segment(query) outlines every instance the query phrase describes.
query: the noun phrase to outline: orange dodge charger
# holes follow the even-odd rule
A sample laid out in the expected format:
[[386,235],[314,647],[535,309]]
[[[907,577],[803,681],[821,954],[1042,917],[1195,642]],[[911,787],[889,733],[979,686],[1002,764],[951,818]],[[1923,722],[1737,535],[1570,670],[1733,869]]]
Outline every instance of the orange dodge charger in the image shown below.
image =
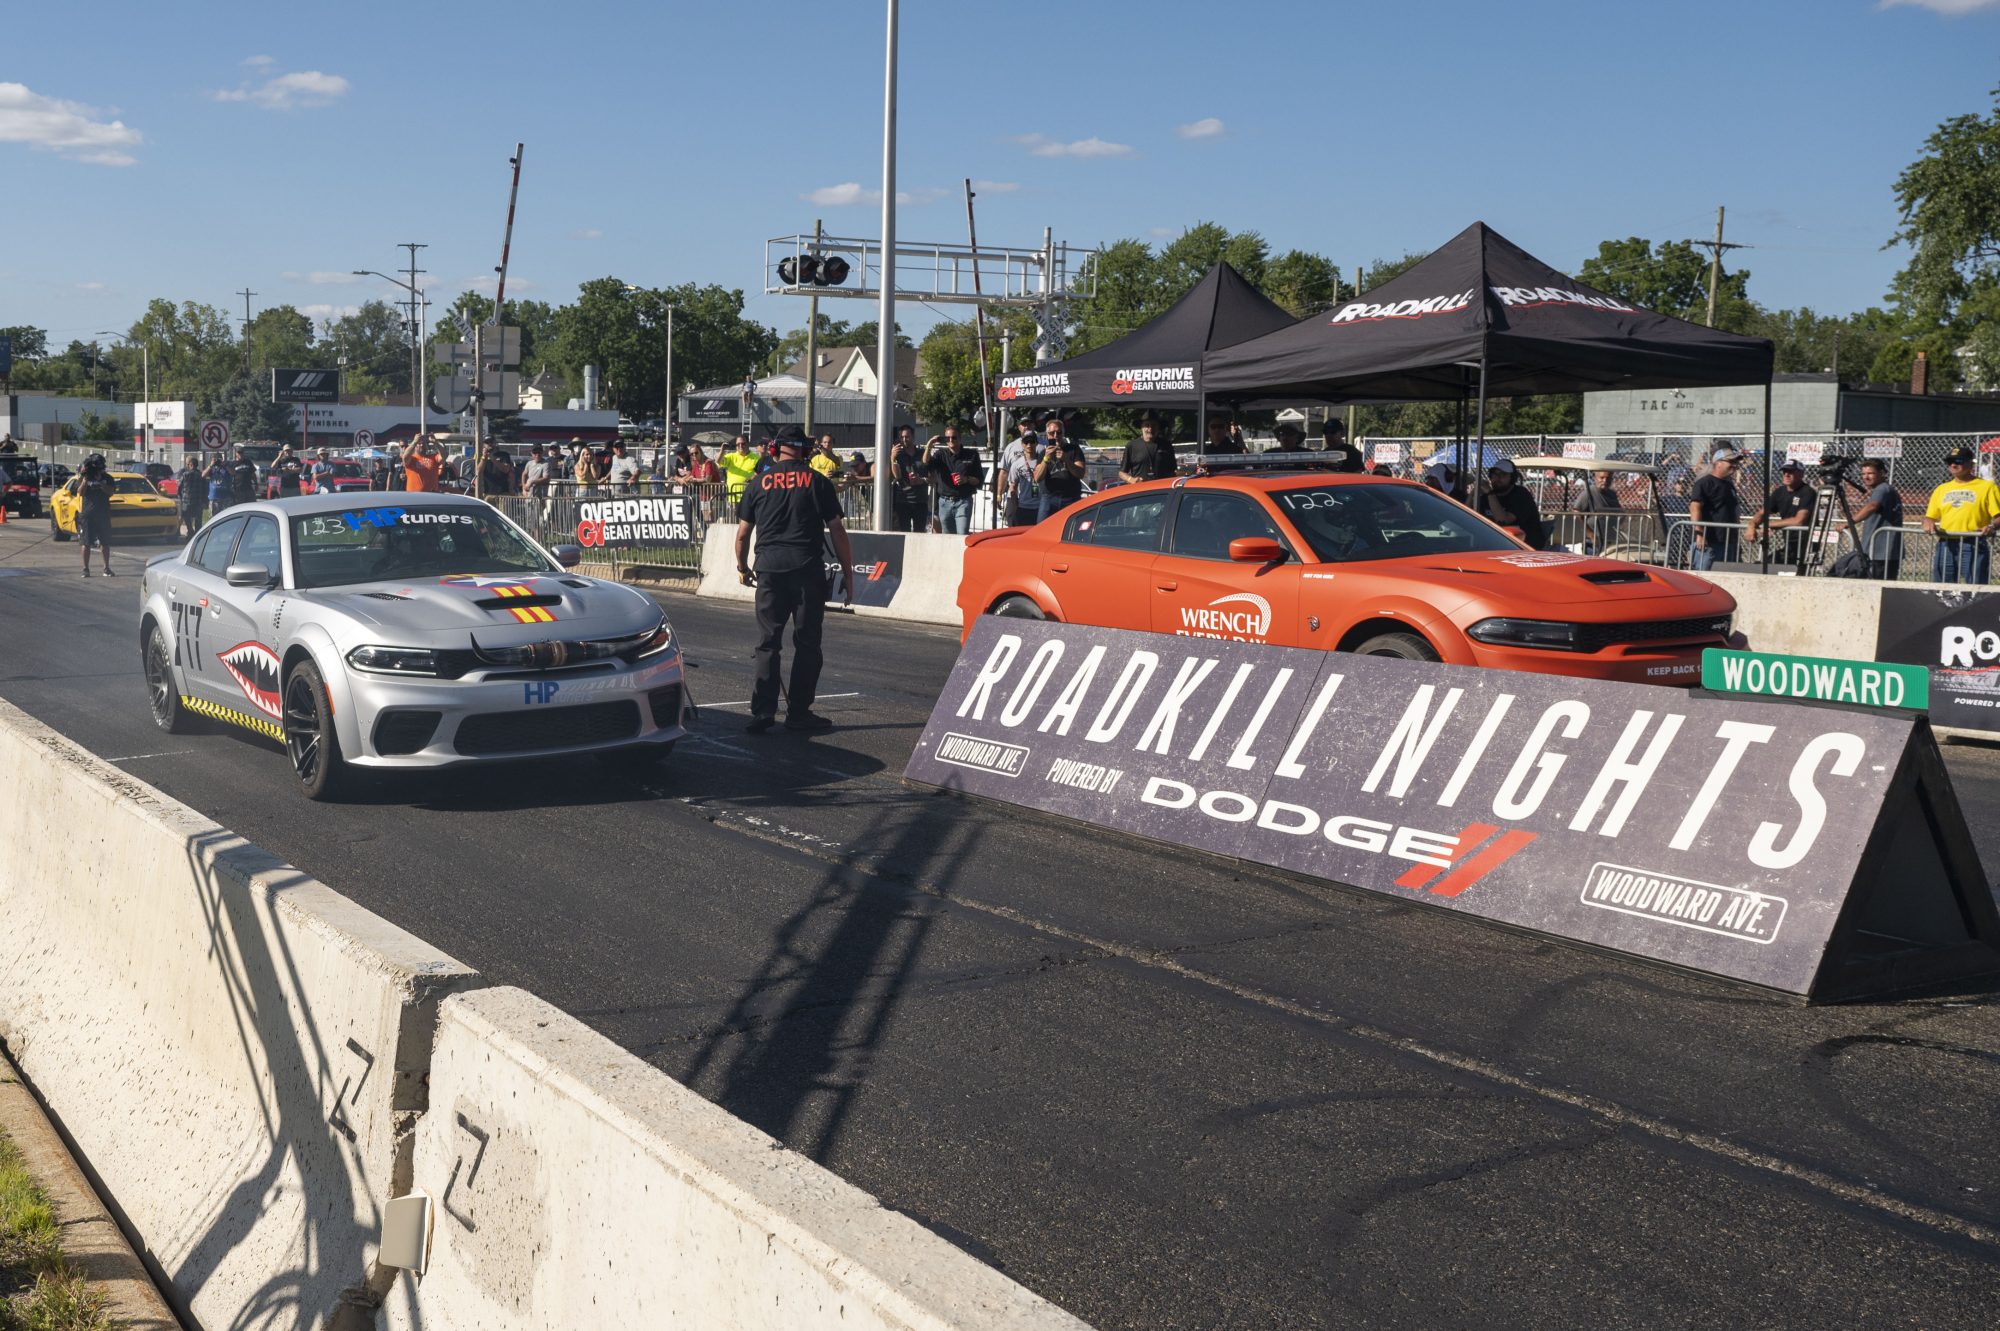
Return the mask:
[[1697,684],[1703,648],[1729,645],[1735,601],[1728,593],[1688,573],[1561,552],[1537,552],[1458,503],[1418,484],[1386,478],[1318,472],[1206,475],[1120,487],[1065,509],[1039,524],[969,536],[958,600],[967,634],[979,614],[990,614],[1656,684]]

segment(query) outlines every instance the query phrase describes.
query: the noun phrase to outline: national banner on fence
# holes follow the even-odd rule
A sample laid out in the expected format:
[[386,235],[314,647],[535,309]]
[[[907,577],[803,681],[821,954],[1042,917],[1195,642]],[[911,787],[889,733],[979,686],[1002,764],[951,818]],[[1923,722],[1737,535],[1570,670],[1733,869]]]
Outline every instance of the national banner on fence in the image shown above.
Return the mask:
[[1876,655],[1880,660],[1926,666],[1930,673],[1929,716],[1935,723],[1956,728],[2000,732],[2000,594],[1884,587],[1879,605]]
[[652,548],[692,545],[697,538],[691,495],[678,494],[579,501],[576,542],[587,548],[647,547]]
[[[1843,931],[1929,916],[1918,902],[1962,894],[1985,903],[1980,927],[2000,931],[1955,803],[1925,826],[1944,828],[1927,878],[1906,846],[1899,879],[1880,864],[1908,801],[1947,778],[1920,718],[1691,695],[1645,686],[1028,621],[980,619],[909,763],[909,779],[1007,801],[1169,844],[1230,856],[1802,995],[1863,983],[1852,957],[1829,969]],[[1907,899],[1846,910],[1849,892],[1907,892]],[[1938,942],[2000,964],[1986,936]]]

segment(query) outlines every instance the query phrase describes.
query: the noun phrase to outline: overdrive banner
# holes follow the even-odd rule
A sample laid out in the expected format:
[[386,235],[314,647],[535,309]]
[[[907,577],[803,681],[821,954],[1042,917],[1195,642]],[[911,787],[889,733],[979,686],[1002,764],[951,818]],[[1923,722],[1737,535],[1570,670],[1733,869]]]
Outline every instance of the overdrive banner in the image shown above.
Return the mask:
[[1928,727],[1916,717],[1699,696],[1667,688],[990,617],[977,621],[905,773],[916,782],[1001,800],[1158,841],[1267,865],[1807,997],[1853,996],[1948,974],[2000,969],[2000,923]]
[[697,539],[692,497],[686,494],[580,501],[577,506],[578,518],[576,533],[577,543],[587,548],[691,546]]

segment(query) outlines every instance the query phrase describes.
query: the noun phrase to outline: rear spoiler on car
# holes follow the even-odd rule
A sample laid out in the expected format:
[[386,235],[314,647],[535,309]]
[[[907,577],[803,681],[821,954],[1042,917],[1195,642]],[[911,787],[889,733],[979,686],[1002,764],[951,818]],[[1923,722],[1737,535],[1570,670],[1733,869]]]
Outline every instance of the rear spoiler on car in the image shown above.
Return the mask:
[[965,539],[966,546],[969,547],[992,539],[1005,537],[1021,533],[1033,528],[1024,527],[1005,527],[969,534]]

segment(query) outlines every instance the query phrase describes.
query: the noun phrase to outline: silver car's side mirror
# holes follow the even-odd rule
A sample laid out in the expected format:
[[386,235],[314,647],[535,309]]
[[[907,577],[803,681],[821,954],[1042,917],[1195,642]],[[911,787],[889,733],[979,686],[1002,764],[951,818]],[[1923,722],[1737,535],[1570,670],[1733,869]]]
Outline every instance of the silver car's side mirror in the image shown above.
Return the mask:
[[552,547],[552,552],[559,564],[565,568],[574,568],[582,561],[582,548],[575,544],[563,544]]
[[275,578],[269,568],[261,564],[246,564],[231,564],[226,570],[225,577],[228,584],[233,587],[269,587]]

